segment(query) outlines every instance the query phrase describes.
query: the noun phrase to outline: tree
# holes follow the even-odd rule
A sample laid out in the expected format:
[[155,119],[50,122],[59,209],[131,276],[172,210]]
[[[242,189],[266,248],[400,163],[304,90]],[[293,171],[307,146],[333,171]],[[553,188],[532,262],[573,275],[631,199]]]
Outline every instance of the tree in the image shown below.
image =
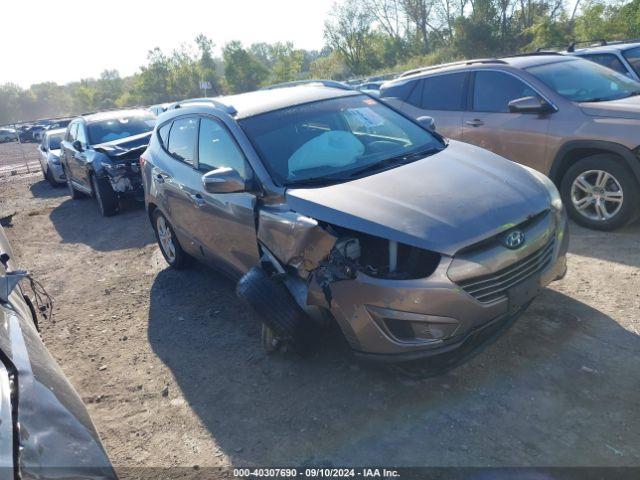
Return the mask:
[[223,57],[225,68],[225,79],[230,90],[234,93],[238,93],[257,89],[261,85],[267,80],[269,73],[267,68],[249,52],[243,48],[239,41],[233,41],[226,44],[223,49]]
[[335,4],[333,12],[325,23],[324,35],[329,47],[338,52],[343,58],[350,71],[355,75],[362,75],[371,71],[375,67],[368,61],[373,58],[367,41],[371,38],[371,25],[373,18],[366,5],[357,0],[347,0],[340,5]]
[[209,38],[202,34],[199,34],[195,40],[200,52],[199,65],[199,76],[201,81],[208,81],[212,87],[211,93],[214,97],[222,93],[221,83],[217,71],[217,66],[213,54],[214,43]]

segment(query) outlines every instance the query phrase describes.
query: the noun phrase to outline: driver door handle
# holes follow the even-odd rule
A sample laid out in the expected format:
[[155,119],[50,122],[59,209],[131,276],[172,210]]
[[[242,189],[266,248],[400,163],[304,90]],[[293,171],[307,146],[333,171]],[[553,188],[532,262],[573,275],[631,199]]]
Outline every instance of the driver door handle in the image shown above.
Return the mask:
[[196,207],[201,207],[205,205],[205,201],[201,194],[197,193],[198,194],[190,194],[190,198],[191,198]]
[[482,120],[478,119],[472,119],[474,120],[469,120],[465,122],[467,126],[478,127],[484,125],[484,123]]

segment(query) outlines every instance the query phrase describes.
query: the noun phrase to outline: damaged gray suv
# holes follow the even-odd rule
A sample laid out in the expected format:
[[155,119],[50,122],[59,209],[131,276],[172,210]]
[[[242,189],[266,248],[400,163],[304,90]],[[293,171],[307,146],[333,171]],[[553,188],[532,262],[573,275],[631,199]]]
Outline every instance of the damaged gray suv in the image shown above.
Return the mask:
[[544,175],[474,146],[446,140],[409,118],[369,96],[356,91],[310,85],[254,92],[181,106],[161,115],[148,147],[141,160],[147,210],[163,255],[170,265],[179,269],[195,258],[239,278],[237,293],[256,310],[263,322],[263,343],[268,350],[285,342],[303,351],[322,327],[336,321],[353,350],[368,358],[398,361],[442,354],[457,358],[496,337],[529,305],[540,289],[566,273],[567,227],[565,212],[556,187]]

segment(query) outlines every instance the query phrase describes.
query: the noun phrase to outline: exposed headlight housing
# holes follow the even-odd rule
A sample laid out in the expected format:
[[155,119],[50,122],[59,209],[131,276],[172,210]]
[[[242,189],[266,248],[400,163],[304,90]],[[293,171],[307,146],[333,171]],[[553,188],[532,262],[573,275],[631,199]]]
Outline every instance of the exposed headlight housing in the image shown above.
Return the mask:
[[562,210],[563,206],[560,194],[557,188],[553,182],[547,176],[542,173],[527,166],[520,165],[525,169],[533,176],[542,184],[544,185],[549,193],[550,198],[550,202],[553,208],[558,211]]

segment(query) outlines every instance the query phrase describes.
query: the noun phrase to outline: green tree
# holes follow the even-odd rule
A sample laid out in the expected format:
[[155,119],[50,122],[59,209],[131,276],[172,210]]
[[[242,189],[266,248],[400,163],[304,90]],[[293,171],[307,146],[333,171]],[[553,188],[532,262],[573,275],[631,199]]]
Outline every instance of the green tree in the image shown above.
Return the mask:
[[244,92],[256,89],[266,81],[269,75],[268,69],[253,55],[248,50],[244,49],[239,41],[233,41],[226,44],[223,49],[223,57],[225,68],[225,78],[229,89],[234,93]]

